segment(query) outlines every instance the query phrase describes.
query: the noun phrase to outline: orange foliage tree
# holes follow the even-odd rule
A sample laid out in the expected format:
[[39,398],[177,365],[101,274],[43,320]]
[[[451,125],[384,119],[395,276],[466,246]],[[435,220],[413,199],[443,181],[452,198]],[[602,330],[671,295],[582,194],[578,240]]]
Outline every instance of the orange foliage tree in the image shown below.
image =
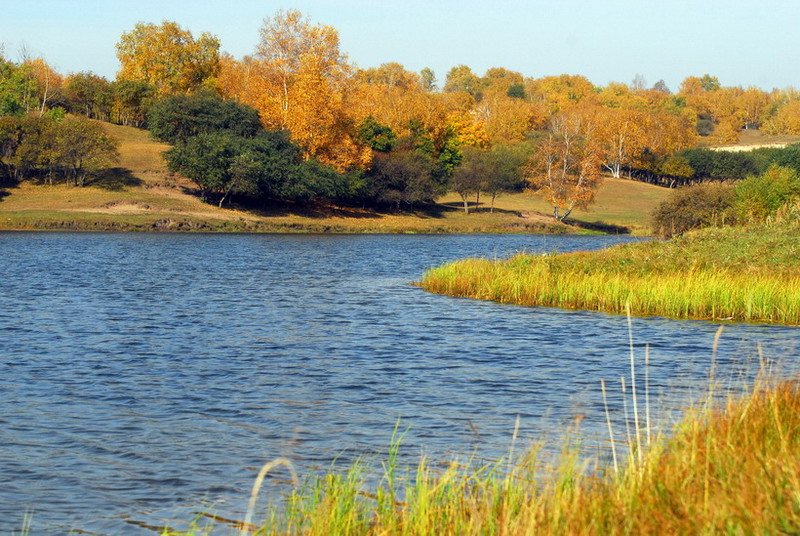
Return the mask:
[[370,149],[355,141],[355,119],[350,112],[356,85],[352,68],[340,51],[338,32],[330,26],[314,25],[297,10],[277,12],[274,17],[265,19],[260,31],[261,37],[254,56],[244,58],[240,63],[228,57],[223,58],[217,86],[224,97],[236,99],[257,109],[265,128],[288,131],[295,142],[303,149],[304,157],[332,165],[341,171],[367,165],[371,157]]
[[162,96],[172,94],[187,94],[213,79],[217,74],[219,67],[219,40],[210,33],[202,33],[198,39],[194,38],[190,31],[182,29],[176,22],[164,21],[161,25],[138,23],[132,31],[123,33],[116,47],[121,67],[116,79],[123,81],[145,82],[155,88],[157,95]]
[[526,178],[532,191],[541,196],[553,206],[554,217],[560,221],[566,220],[575,208],[586,209],[594,200],[595,191],[601,182],[599,148],[593,123],[581,114],[573,112],[555,115],[551,120],[545,138],[537,149],[526,171]]

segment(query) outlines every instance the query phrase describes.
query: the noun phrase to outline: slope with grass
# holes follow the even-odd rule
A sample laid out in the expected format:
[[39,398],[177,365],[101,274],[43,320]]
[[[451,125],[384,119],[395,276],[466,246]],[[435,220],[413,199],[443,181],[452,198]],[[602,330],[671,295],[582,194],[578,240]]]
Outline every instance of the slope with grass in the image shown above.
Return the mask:
[[103,173],[81,188],[65,185],[48,186],[27,181],[0,192],[0,229],[149,230],[286,232],[396,233],[401,232],[432,233],[492,233],[535,232],[567,233],[600,230],[645,232],[649,212],[668,194],[667,190],[641,183],[608,179],[598,193],[598,201],[591,211],[575,213],[575,226],[561,224],[548,217],[550,209],[544,202],[529,195],[519,194],[498,197],[495,212],[491,213],[483,199],[478,213],[466,215],[460,208],[461,202],[452,196],[412,212],[397,213],[328,206],[294,206],[290,204],[277,204],[258,210],[245,210],[239,207],[221,209],[199,201],[191,181],[168,172],[162,154],[170,146],[154,141],[145,130],[104,123],[105,128],[120,140],[120,165]]
[[623,245],[601,251],[553,255],[518,255],[506,260],[467,259],[435,268],[424,274],[419,286],[431,292],[517,304],[624,313],[628,307],[635,315],[659,315],[668,317],[800,324],[800,236],[796,227],[788,226],[707,229],[667,242],[653,242]]

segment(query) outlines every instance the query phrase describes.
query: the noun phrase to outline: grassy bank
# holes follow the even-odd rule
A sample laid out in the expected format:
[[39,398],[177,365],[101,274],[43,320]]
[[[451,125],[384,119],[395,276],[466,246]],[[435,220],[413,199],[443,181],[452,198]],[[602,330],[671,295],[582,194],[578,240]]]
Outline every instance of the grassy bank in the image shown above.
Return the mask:
[[[385,464],[383,478],[378,486],[366,483],[363,467],[356,465],[344,474],[331,473],[315,478],[293,491],[284,510],[262,507],[267,521],[244,527],[241,534],[366,535],[451,535],[608,534],[761,534],[796,533],[800,528],[800,387],[795,382],[772,386],[763,385],[746,396],[715,407],[711,403],[689,412],[669,436],[657,436],[639,457],[634,452],[620,470],[596,459],[581,459],[568,443],[557,464],[543,467],[534,450],[510,463],[479,467],[454,463],[445,469],[436,469],[423,459],[414,473],[406,474],[396,469],[393,453]],[[188,531],[188,535],[204,533],[203,528]]]
[[144,130],[104,123],[105,128],[120,141],[120,161],[117,167],[89,180],[85,187],[53,186],[26,181],[16,186],[0,189],[0,230],[80,230],[246,232],[393,233],[569,233],[598,231],[645,233],[648,214],[669,192],[665,189],[641,183],[608,178],[597,194],[597,202],[591,211],[575,213],[575,225],[564,225],[548,217],[551,209],[542,201],[525,193],[498,197],[494,213],[490,212],[487,198],[483,198],[476,214],[463,214],[460,198],[454,194],[414,211],[388,212],[349,207],[276,205],[254,210],[235,205],[221,209],[214,205],[201,202],[190,181],[167,171],[162,154],[169,146],[155,141]]
[[540,255],[520,254],[505,260],[467,259],[435,268],[425,273],[419,286],[431,292],[517,304],[624,313],[629,303],[631,313],[637,315],[659,315],[668,317],[800,324],[800,236],[796,227],[764,227],[709,229],[666,242],[651,242],[619,246],[596,252]]

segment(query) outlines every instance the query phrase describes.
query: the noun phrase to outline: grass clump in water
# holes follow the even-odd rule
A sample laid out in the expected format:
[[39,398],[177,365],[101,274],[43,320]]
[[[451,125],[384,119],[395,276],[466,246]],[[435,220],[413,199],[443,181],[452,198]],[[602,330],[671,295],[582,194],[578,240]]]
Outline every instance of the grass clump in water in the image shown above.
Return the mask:
[[440,266],[425,273],[419,285],[430,292],[519,304],[624,313],[629,303],[631,313],[639,315],[658,315],[677,318],[716,319],[800,324],[800,238],[795,227],[747,227],[702,230],[668,242],[653,242],[623,245],[601,251],[551,255],[520,254],[505,260],[468,259]]

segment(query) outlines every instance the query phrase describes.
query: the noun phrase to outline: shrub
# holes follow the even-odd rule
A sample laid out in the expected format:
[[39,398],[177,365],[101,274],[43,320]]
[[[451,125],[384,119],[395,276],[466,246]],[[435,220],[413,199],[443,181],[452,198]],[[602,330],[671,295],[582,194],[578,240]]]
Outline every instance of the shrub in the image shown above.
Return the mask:
[[764,222],[775,216],[778,210],[800,198],[800,179],[793,169],[772,164],[763,174],[751,176],[736,184],[734,206],[737,219],[746,223]]
[[724,183],[706,183],[675,189],[671,195],[657,206],[652,215],[652,224],[654,235],[661,237],[669,237],[682,234],[693,229],[723,224],[732,221],[732,208],[734,200],[734,191],[732,186]]

